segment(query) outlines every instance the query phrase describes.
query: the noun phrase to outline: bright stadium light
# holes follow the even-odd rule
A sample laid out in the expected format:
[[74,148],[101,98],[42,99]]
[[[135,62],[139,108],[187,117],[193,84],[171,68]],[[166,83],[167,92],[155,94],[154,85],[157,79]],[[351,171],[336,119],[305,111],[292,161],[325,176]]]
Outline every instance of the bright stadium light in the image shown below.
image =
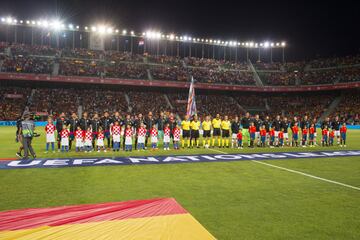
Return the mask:
[[81,28],[77,25],[76,28],[77,29]]
[[116,28],[115,33],[119,33],[119,30],[117,29]]
[[135,35],[134,31],[131,31],[130,33],[132,36]]
[[10,17],[9,16],[6,20],[7,23],[10,24],[12,23],[12,18]]
[[73,24],[69,24],[68,27],[69,29],[73,30]]
[[26,20],[26,24],[30,24],[30,21],[28,20]]
[[204,39],[201,39],[201,42],[204,42]]
[[5,18],[1,18],[1,22],[5,22],[7,20]]
[[113,33],[113,29],[111,28],[107,28],[107,32],[108,34],[112,34]]
[[283,41],[281,44],[282,47],[285,47],[286,45],[285,41],[284,43]]
[[106,31],[106,27],[104,26],[99,26],[98,30],[100,34],[104,34]]
[[269,46],[269,42],[265,42],[264,44],[264,48],[268,48]]
[[253,41],[252,43],[251,41],[249,44],[250,47],[253,47],[254,45]]
[[97,27],[93,26],[91,27],[91,31],[96,32],[97,31]]
[[17,23],[17,19],[13,19],[13,23],[16,24]]
[[169,38],[170,40],[174,40],[174,34],[170,34]]
[[20,24],[24,23],[23,22],[23,20],[20,20]]
[[127,34],[127,30],[125,28],[122,32],[123,35],[126,35]]
[[207,39],[204,41],[207,43],[210,41]]
[[32,25],[35,25],[36,23],[33,19],[31,22]]
[[64,25],[62,24],[60,20],[53,20],[51,24],[52,28],[56,31],[58,31],[62,29]]
[[220,44],[222,42],[219,40],[217,40],[217,43]]
[[263,47],[263,43],[260,43],[260,47]]
[[276,46],[280,46],[280,43],[278,42],[277,41]]
[[269,45],[272,47],[274,47],[274,43],[273,42]]
[[88,28],[86,25],[84,28],[87,32]]
[[179,38],[179,36],[176,36],[175,39],[178,40]]

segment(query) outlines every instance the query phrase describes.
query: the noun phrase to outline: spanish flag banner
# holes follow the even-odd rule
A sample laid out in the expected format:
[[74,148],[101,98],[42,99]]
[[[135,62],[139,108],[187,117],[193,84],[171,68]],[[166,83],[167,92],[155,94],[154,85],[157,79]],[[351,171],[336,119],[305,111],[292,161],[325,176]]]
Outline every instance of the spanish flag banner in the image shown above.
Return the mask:
[[0,212],[0,239],[30,240],[44,239],[55,240],[98,240],[105,239],[148,240],[152,239],[201,240],[215,239],[205,228],[172,198],[160,198],[162,199],[141,200],[110,203],[80,205],[46,208],[40,208],[19,210],[15,210]]

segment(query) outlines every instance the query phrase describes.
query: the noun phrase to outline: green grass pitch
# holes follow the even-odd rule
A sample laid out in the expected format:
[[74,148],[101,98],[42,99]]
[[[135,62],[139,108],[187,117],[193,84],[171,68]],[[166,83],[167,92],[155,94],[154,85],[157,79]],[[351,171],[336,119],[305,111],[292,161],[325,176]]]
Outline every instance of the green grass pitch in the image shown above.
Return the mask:
[[[156,165],[109,166],[45,169],[28,169],[0,170],[0,210],[104,202],[163,197],[173,197],[210,231],[217,239],[360,239],[360,191],[331,183],[249,161]],[[262,161],[267,163],[350,185],[360,188],[360,157],[343,157],[339,158],[327,158],[276,160]],[[338,150],[343,149],[338,147],[327,148],[319,147],[314,148],[234,149],[196,149],[173,151],[148,151],[127,153],[121,152],[115,154],[111,152],[105,153],[45,153],[45,144],[43,131],[37,130],[43,135],[33,141],[38,158],[74,157],[81,156],[131,156],[215,153],[219,151],[228,153],[243,152],[307,151],[320,150]],[[0,158],[14,158],[18,146],[14,141],[15,127],[0,127],[1,138],[0,143]],[[348,149],[360,150],[360,131],[348,130]]]

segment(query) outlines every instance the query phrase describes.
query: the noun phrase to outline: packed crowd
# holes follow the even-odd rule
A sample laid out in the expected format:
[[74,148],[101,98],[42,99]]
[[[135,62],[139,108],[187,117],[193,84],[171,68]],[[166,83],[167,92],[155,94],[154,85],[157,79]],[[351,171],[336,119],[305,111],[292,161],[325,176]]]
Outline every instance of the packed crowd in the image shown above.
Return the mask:
[[[175,81],[188,81],[191,74],[198,82],[239,85],[255,85],[254,75],[247,62],[236,62],[203,58],[189,57],[182,58],[162,55],[158,56],[146,54],[142,55],[116,51],[100,51],[85,49],[58,49],[43,45],[36,45],[12,44],[0,42],[0,71],[5,72],[14,72],[42,74],[54,74],[54,64],[59,62],[59,69],[58,74],[65,75],[120,78],[147,79]],[[272,63],[256,62],[254,66],[264,84],[269,85],[296,85],[333,84],[339,82],[351,82],[360,80],[360,55],[350,57],[321,59],[309,61],[292,62],[283,64],[278,62]],[[6,53],[6,49],[10,49],[10,54]]]
[[31,92],[31,88],[15,87],[1,87],[0,90],[0,120],[14,120],[19,118],[24,110],[27,102],[27,100]]

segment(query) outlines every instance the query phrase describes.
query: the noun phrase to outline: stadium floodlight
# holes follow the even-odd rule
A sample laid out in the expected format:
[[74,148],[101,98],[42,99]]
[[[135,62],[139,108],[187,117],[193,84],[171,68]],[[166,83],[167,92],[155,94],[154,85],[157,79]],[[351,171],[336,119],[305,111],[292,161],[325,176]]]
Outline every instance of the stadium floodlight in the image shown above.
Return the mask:
[[183,37],[184,41],[187,41],[189,39],[187,38],[189,37],[185,36]]
[[241,43],[240,42],[236,43],[238,44],[239,47]]
[[92,26],[91,29],[91,31],[96,32],[97,31],[97,27],[96,26]]
[[9,16],[6,20],[7,23],[10,24],[12,23],[12,18],[10,17]]
[[276,46],[280,46],[280,43],[278,42],[277,41]]
[[127,34],[127,30],[125,28],[122,32],[123,35],[126,35]]
[[219,40],[217,40],[217,43],[220,44],[222,42]]
[[230,43],[227,41],[226,40],[225,45],[228,45]]
[[208,43],[210,41],[207,39],[205,39],[205,42]]
[[1,22],[5,22],[7,20],[5,18],[1,18]]
[[245,44],[243,41],[241,45],[244,46]]
[[49,25],[48,21],[44,20],[42,23],[43,27],[47,28]]
[[260,43],[260,47],[263,47],[263,43]]
[[56,31],[57,31],[61,30],[64,26],[64,24],[62,24],[60,20],[53,20],[51,23],[51,27]]
[[274,47],[274,43],[273,42],[269,45],[272,47]]
[[112,34],[113,32],[113,30],[110,26],[108,29],[107,27],[107,32],[108,34]]
[[70,30],[73,30],[73,24],[69,24],[68,27]]
[[255,43],[255,48],[258,48],[258,43]]
[[265,42],[264,44],[264,48],[268,48],[270,44],[268,43],[270,42]]
[[169,38],[170,40],[174,40],[174,34],[170,34]]
[[23,24],[23,20],[20,20],[20,24]]
[[165,38],[165,35],[163,34],[162,33],[161,38]]
[[201,39],[201,42],[204,42],[204,39]]
[[284,43],[283,41],[281,44],[282,47],[285,47],[286,45],[285,41]]
[[115,33],[119,33],[119,30],[117,29],[116,28]]
[[175,37],[177,41],[179,38],[179,36],[178,36]]
[[180,40],[183,40],[183,38],[184,37],[180,36]]
[[13,19],[13,23],[16,24],[17,23],[17,19]]
[[129,33],[133,36],[135,35],[135,32],[133,30]]
[[255,46],[254,45],[254,42],[250,42],[249,45],[251,47]]
[[35,25],[36,23],[33,19],[31,22],[32,25]]
[[28,20],[26,20],[26,24],[30,24],[30,21]]
[[100,26],[98,27],[98,31],[101,35],[102,34],[106,33],[106,27],[104,26]]
[[41,21],[37,21],[37,25],[40,26],[42,25],[42,22]]
[[86,25],[84,28],[87,32],[88,28]]
[[192,37],[188,37],[188,40],[191,41],[192,39]]
[[79,29],[79,26],[77,24],[76,29]]

